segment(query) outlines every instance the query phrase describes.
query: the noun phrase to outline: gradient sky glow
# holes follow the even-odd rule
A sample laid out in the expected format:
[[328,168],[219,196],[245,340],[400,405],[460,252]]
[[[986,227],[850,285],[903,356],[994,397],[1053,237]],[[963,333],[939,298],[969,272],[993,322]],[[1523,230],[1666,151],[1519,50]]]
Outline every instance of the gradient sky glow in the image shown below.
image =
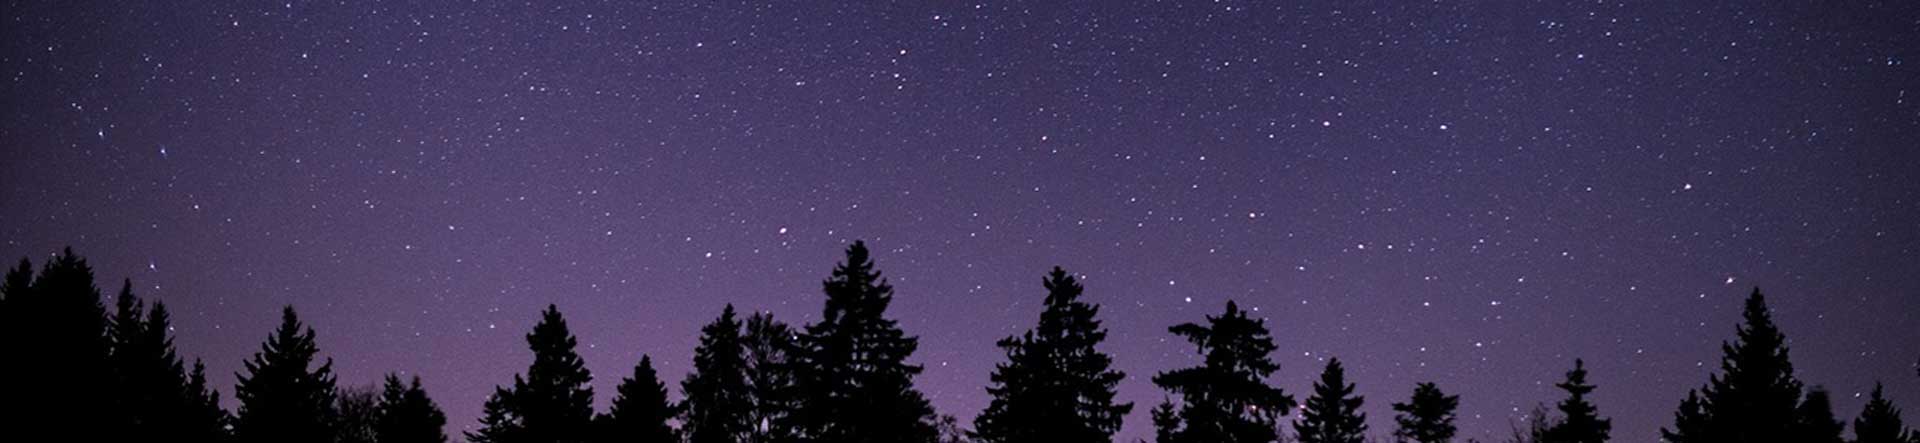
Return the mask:
[[89,258],[109,291],[124,277],[174,310],[180,351],[206,360],[231,408],[232,378],[291,303],[306,317],[344,384],[371,384],[385,371],[417,372],[450,416],[449,433],[472,428],[485,394],[531,362],[523,340],[544,305],[557,303],[581,340],[601,404],[645,352],[678,390],[700,327],[729,303],[799,323],[819,317],[821,283],[847,244],[864,238],[898,291],[891,314],[921,340],[919,386],[942,412],[968,420],[986,405],[987,372],[1002,358],[992,343],[1036,322],[1043,273],[1055,264],[1080,274],[1112,333],[1104,347],[1129,374],[1121,397],[1139,403],[1120,436],[1152,438],[1145,412],[1162,397],[1150,374],[1199,361],[1166,327],[1219,312],[1229,298],[1269,319],[1282,368],[1271,381],[1303,399],[1327,356],[1340,356],[1367,402],[1373,434],[1387,435],[1391,410],[1421,380],[1461,395],[1463,437],[1496,438],[1534,404],[1558,401],[1553,384],[1578,356],[1587,360],[1617,441],[1653,441],[1686,391],[1705,382],[1752,286],[1768,292],[1802,379],[1834,390],[1839,415],[1853,417],[1876,379],[1910,412],[1920,409],[1920,111],[1920,6],[1912,2],[1279,2],[921,2],[831,7],[819,2],[98,2],[9,2],[0,45],[0,258],[42,260],[66,244]]

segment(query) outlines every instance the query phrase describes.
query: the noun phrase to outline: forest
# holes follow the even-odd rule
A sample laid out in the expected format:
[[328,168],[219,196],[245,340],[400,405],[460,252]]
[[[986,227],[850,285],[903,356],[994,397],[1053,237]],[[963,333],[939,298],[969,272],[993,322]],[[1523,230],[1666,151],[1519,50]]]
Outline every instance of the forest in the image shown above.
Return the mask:
[[[855,241],[823,283],[824,305],[819,322],[793,326],[759,313],[741,315],[729,304],[701,329],[690,372],[678,385],[678,399],[645,355],[617,380],[610,408],[596,412],[590,378],[562,311],[550,304],[525,339],[534,357],[523,373],[502,381],[486,399],[483,418],[470,430],[449,435],[447,419],[419,376],[387,375],[376,390],[337,385],[331,359],[319,360],[320,345],[291,305],[229,391],[237,408],[225,410],[220,387],[209,386],[204,363],[178,354],[170,333],[171,317],[163,302],[142,300],[125,279],[116,295],[104,299],[88,262],[69,248],[38,267],[25,258],[7,272],[0,291],[1,429],[9,441],[102,441],[348,443],[434,443],[461,439],[478,443],[567,442],[892,442],[1075,443],[1110,442],[1134,404],[1115,401],[1116,387],[1126,378],[1099,347],[1106,337],[1098,305],[1081,299],[1083,287],[1073,274],[1056,266],[1044,276],[1045,301],[1031,330],[996,341],[1004,354],[984,387],[992,401],[969,425],[935,410],[913,382],[923,368],[908,362],[919,342],[886,314],[894,293],[863,244]],[[1288,393],[1272,384],[1274,343],[1266,322],[1229,301],[1218,314],[1171,326],[1166,331],[1192,344],[1198,362],[1150,377],[1167,399],[1150,407],[1155,443],[1250,442],[1353,443],[1379,441],[1437,443],[1460,441],[1454,423],[1461,393],[1448,393],[1442,380],[1418,383],[1405,399],[1392,403],[1390,420],[1370,422],[1339,359],[1329,359],[1308,393]],[[1862,414],[1849,420],[1834,416],[1829,393],[1796,378],[1785,340],[1757,287],[1748,297],[1734,335],[1722,345],[1718,373],[1682,396],[1661,436],[1671,443],[1772,442],[1839,443],[1911,443],[1920,437],[1902,423],[1899,408],[1874,389]],[[1556,387],[1565,394],[1515,427],[1507,441],[1518,443],[1592,443],[1609,441],[1614,431],[1606,410],[1647,405],[1598,405],[1583,361],[1575,358]]]

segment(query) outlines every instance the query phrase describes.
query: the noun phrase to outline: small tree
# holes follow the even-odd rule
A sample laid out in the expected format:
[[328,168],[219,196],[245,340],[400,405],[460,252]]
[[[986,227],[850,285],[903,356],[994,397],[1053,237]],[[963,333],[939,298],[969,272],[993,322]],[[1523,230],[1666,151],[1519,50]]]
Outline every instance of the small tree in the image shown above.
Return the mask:
[[1267,384],[1264,380],[1280,367],[1269,358],[1275,347],[1264,321],[1251,319],[1230,300],[1223,315],[1206,317],[1208,325],[1186,323],[1174,326],[1169,331],[1192,342],[1205,357],[1204,365],[1159,373],[1153,377],[1153,382],[1178,398],[1177,405],[1172,397],[1153,412],[1158,443],[1265,443],[1277,440],[1277,420],[1295,406],[1294,400],[1281,389]]
[[648,356],[643,355],[630,377],[623,378],[616,389],[616,395],[607,414],[600,416],[597,421],[601,432],[598,441],[608,443],[672,443],[680,440],[669,422],[682,411],[668,399],[667,387],[660,379]]
[[746,440],[753,427],[749,420],[753,414],[740,333],[740,323],[736,320],[733,306],[728,304],[719,318],[702,328],[700,344],[695,350],[694,368],[681,385],[687,397],[684,403],[687,429],[690,443],[732,443]]
[[1395,432],[1396,438],[1403,442],[1424,443],[1449,443],[1458,431],[1454,425],[1455,413],[1460,397],[1446,395],[1433,383],[1418,383],[1408,403],[1394,403],[1391,408],[1400,414],[1395,418],[1398,426]]
[[332,418],[334,414],[335,382],[331,370],[331,358],[315,368],[310,369],[318,351],[313,330],[303,326],[293,308],[289,306],[284,308],[280,326],[245,366],[246,374],[240,374],[236,394],[240,404],[234,423],[236,438],[245,442],[331,443],[334,438]]
[[1916,437],[1903,424],[1899,408],[1884,398],[1881,385],[1877,382],[1860,417],[1854,421],[1855,437],[1854,443],[1905,443]]
[[1546,431],[1545,436],[1545,443],[1602,443],[1608,441],[1611,427],[1610,420],[1598,416],[1596,407],[1586,399],[1586,395],[1592,392],[1595,386],[1586,383],[1586,373],[1583,360],[1577,359],[1575,368],[1566,374],[1566,381],[1555,385],[1568,393],[1568,398],[1559,403],[1558,408],[1562,416],[1560,421]]
[[1343,368],[1336,357],[1328,361],[1319,381],[1313,385],[1314,393],[1306,400],[1301,420],[1294,425],[1301,443],[1364,443],[1366,427],[1364,413],[1358,412],[1365,398],[1354,394],[1355,385],[1346,382]]
[[444,413],[428,395],[422,386],[420,377],[414,376],[409,384],[403,384],[399,376],[391,373],[385,376],[378,405],[378,411],[374,429],[377,441],[381,443],[445,443],[447,439],[444,429],[447,419]]

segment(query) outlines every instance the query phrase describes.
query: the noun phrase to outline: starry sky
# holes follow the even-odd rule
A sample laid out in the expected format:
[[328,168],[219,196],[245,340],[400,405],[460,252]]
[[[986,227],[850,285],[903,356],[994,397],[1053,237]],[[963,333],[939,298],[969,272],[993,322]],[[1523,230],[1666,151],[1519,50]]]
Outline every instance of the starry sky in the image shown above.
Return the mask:
[[1582,357],[1619,441],[1652,441],[1688,388],[1705,383],[1752,287],[1768,292],[1802,378],[1834,390],[1839,415],[1852,417],[1877,379],[1909,410],[1920,409],[1920,167],[1920,70],[1920,7],[1910,2],[1142,2],[898,2],[832,6],[822,2],[8,2],[0,37],[0,257],[43,259],[67,244],[89,258],[109,291],[123,278],[172,309],[181,353],[205,359],[229,400],[234,376],[291,303],[305,316],[345,385],[371,384],[386,370],[420,375],[450,416],[450,431],[472,428],[484,396],[531,362],[522,337],[550,302],[567,314],[605,407],[614,380],[650,353],[671,383],[686,371],[698,329],[728,303],[800,324],[820,317],[820,283],[853,239],[865,239],[898,291],[890,313],[920,341],[918,385],[941,411],[967,421],[985,406],[996,341],[1036,322],[1043,273],[1056,264],[1084,276],[1088,301],[1102,304],[1124,399],[1139,403],[1120,437],[1152,438],[1145,412],[1163,396],[1148,377],[1199,360],[1167,327],[1219,312],[1230,299],[1266,318],[1279,347],[1274,383],[1303,398],[1328,356],[1345,361],[1378,436],[1392,428],[1388,408],[1424,380],[1461,395],[1463,437],[1499,437],[1532,406],[1563,397],[1551,384]]

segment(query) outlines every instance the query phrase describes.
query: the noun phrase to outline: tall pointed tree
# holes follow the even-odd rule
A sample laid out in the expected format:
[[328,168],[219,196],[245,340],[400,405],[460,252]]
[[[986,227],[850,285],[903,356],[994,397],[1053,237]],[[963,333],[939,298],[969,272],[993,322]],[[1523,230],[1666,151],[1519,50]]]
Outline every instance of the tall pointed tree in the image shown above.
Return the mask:
[[1816,387],[1809,390],[1796,411],[1796,421],[1790,441],[1802,443],[1844,443],[1844,423],[1837,419],[1833,413],[1829,393],[1824,389]]
[[1392,409],[1398,413],[1395,419],[1397,426],[1394,434],[1398,441],[1414,443],[1449,443],[1458,431],[1454,423],[1459,400],[1457,395],[1450,396],[1443,393],[1434,383],[1418,383],[1409,402],[1391,404]]
[[918,338],[906,335],[885,313],[893,298],[892,288],[876,269],[863,242],[856,242],[846,250],[846,258],[822,284],[827,298],[821,321],[807,326],[803,342],[807,345],[804,375],[807,403],[800,418],[807,439],[840,443],[893,442],[927,442],[936,439],[933,410],[923,394],[913,387],[913,379],[923,368],[904,362],[917,348]]
[[1153,382],[1177,397],[1154,411],[1158,443],[1263,443],[1277,441],[1277,420],[1297,404],[1281,389],[1267,384],[1265,379],[1280,368],[1269,357],[1275,348],[1264,320],[1252,320],[1230,300],[1223,315],[1206,317],[1208,325],[1185,323],[1171,327],[1169,331],[1192,342],[1204,357],[1204,365],[1159,373],[1153,377]]
[[1555,385],[1568,393],[1568,398],[1559,403],[1558,409],[1562,416],[1560,420],[1547,430],[1544,436],[1545,443],[1602,443],[1609,439],[1611,427],[1610,419],[1600,417],[1595,406],[1585,397],[1594,390],[1595,386],[1587,383],[1583,360],[1577,359],[1574,369],[1566,373],[1566,380]]
[[686,399],[684,403],[687,431],[690,443],[733,443],[745,441],[752,428],[750,395],[740,331],[741,323],[736,319],[733,306],[728,303],[719,318],[702,328],[700,343],[695,350],[694,367],[682,384]]
[[1364,398],[1354,394],[1355,384],[1347,383],[1344,377],[1344,369],[1336,357],[1328,361],[1319,381],[1313,385],[1314,393],[1305,402],[1301,420],[1295,424],[1299,443],[1364,443],[1367,428],[1365,414],[1358,411],[1364,402]]
[[576,352],[577,340],[570,332],[563,316],[551,303],[526,339],[534,355],[534,360],[525,376],[516,375],[511,389],[498,388],[488,402],[480,431],[468,435],[471,440],[498,443],[542,442],[563,443],[585,442],[590,438],[593,418],[591,376],[582,359]]
[[747,441],[755,443],[795,442],[800,436],[793,419],[795,410],[800,407],[800,386],[795,366],[802,352],[796,332],[786,324],[775,320],[771,314],[756,313],[748,317],[742,339],[750,391],[751,410],[748,421],[753,426]]
[[171,441],[204,441],[224,434],[224,411],[219,410],[217,400],[206,400],[218,396],[201,385],[195,385],[172,343],[170,317],[164,303],[155,300],[150,310],[144,308],[145,303],[134,294],[128,280],[120,291],[109,330],[110,356],[114,378],[115,406],[123,437]]
[[1903,425],[1900,409],[1884,398],[1881,385],[1877,382],[1859,418],[1854,421],[1855,437],[1852,443],[1906,443],[1916,436]]
[[678,443],[679,437],[669,422],[682,411],[668,399],[667,387],[660,379],[648,356],[643,355],[631,376],[623,379],[616,389],[616,394],[608,413],[596,418],[600,437],[595,441],[603,443]]
[[1761,291],[1756,287],[1745,303],[1742,324],[1736,328],[1736,341],[1722,344],[1721,374],[1711,377],[1708,385],[1701,389],[1696,401],[1692,393],[1676,414],[1674,428],[1662,430],[1663,437],[1673,443],[1704,443],[1762,441],[1793,433],[1796,421],[1795,410],[1799,403],[1802,385],[1795,377],[1783,334],[1773,322]]
[[1063,442],[1068,443],[1110,442],[1125,415],[1132,410],[1133,404],[1114,402],[1116,386],[1126,375],[1111,368],[1111,357],[1095,348],[1107,335],[1096,316],[1100,307],[1078,300],[1084,289],[1073,276],[1056,266],[1041,284],[1047,291],[1038,326],[1021,336],[1003,338],[996,344],[1007,354],[1007,361],[996,366],[987,390],[994,397],[987,409],[975,419],[976,436],[981,442],[996,443]]
[[244,364],[246,373],[240,374],[236,392],[240,405],[234,421],[234,434],[240,442],[331,443],[334,436],[331,420],[336,391],[330,358],[315,369],[311,366],[318,351],[313,330],[303,326],[293,307],[284,307],[281,325],[253,357]]
[[181,438],[172,441],[213,442],[224,442],[231,439],[228,426],[234,419],[220,405],[220,395],[218,391],[210,387],[206,381],[204,364],[196,358],[189,374],[186,392],[188,402],[181,408],[182,420],[179,424]]
[[378,411],[374,425],[376,440],[381,443],[445,443],[447,439],[444,429],[447,419],[443,412],[424,390],[419,376],[412,377],[410,384],[403,384],[399,376],[391,373],[385,377],[378,405]]
[[116,439],[124,426],[115,410],[113,372],[109,370],[108,318],[90,265],[69,248],[45,263],[37,277],[29,278],[29,264],[23,259],[21,268],[10,271],[4,284],[6,305],[4,322],[7,334],[0,355],[6,358],[4,380],[0,380],[0,388],[8,410],[0,412],[0,428],[17,435],[56,435],[73,441],[98,441]]

